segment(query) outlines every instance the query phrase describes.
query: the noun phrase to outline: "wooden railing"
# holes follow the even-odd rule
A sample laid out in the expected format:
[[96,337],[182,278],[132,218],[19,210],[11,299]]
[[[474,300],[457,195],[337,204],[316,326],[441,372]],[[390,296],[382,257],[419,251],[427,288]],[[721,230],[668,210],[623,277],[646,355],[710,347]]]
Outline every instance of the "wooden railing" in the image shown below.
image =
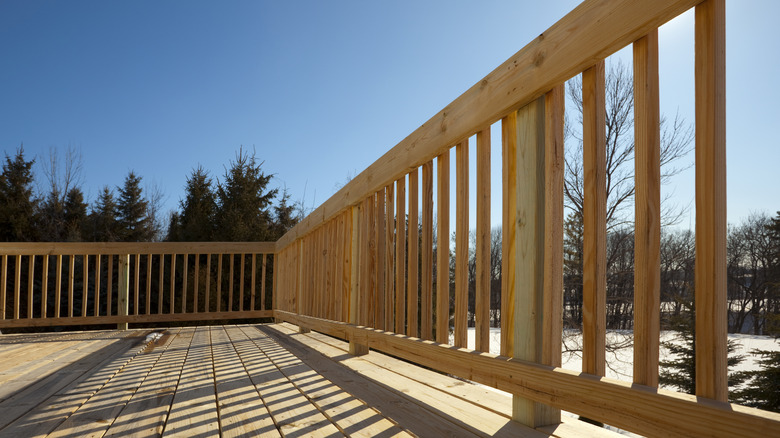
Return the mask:
[[[514,393],[513,418],[533,427],[560,422],[560,408],[635,432],[652,436],[773,436],[780,430],[779,415],[727,403],[725,132],[725,0],[587,0],[374,162],[277,242],[276,318],[298,324],[302,331],[316,330],[349,339],[351,354],[363,354],[375,348],[439,370]],[[658,389],[660,321],[660,168],[658,27],[695,6],[696,193],[696,397]],[[634,384],[607,379],[605,375],[606,220],[605,143],[605,58],[628,45],[633,44],[636,165]],[[583,373],[561,370],[563,207],[563,140],[564,82],[582,73],[584,196],[584,239]],[[488,354],[489,312],[490,173],[502,172],[502,261],[501,356]],[[465,349],[467,328],[468,179],[476,178],[476,234],[475,351]],[[454,147],[456,175],[454,307],[450,312],[450,158]],[[502,169],[490,169],[490,135],[493,124],[501,123]],[[468,147],[476,136],[476,175],[469,175]]]
[[274,243],[216,243],[0,243],[0,276],[0,327],[113,324],[168,322],[272,317],[271,277]]

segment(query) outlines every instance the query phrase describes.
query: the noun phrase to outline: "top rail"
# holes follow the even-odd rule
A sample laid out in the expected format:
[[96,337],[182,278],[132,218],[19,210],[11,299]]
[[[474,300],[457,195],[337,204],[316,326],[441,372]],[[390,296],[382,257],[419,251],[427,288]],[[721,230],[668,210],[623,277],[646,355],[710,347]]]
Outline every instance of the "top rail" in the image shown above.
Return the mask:
[[355,205],[378,190],[447,150],[510,112],[526,105],[561,83],[645,35],[650,31],[701,2],[701,0],[660,0],[648,1],[626,0],[596,0],[585,1],[430,119],[357,176],[276,242],[278,252],[347,208]]
[[12,242],[10,243],[0,243],[0,254],[9,255],[77,255],[134,254],[176,254],[237,253],[272,254],[276,252],[276,242],[44,242],[24,243]]

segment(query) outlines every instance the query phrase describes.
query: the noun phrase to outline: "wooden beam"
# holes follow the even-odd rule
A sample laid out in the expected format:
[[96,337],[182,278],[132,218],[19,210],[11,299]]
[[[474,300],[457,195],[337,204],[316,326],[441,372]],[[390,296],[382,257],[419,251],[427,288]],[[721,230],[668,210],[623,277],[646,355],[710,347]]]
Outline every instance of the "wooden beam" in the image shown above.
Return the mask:
[[21,327],[35,327],[80,325],[95,324],[95,325],[128,323],[133,324],[164,322],[199,321],[226,320],[273,318],[273,311],[267,310],[265,311],[224,312],[198,313],[187,313],[140,315],[129,315],[123,316],[117,315],[92,317],[94,316],[69,318],[65,317],[55,318],[40,318],[9,320],[0,320],[0,328]]
[[276,242],[1,242],[0,247],[0,254],[15,255],[69,255],[124,254],[147,253],[157,254],[210,253],[232,253],[236,254],[245,253],[263,253],[270,254],[276,251]]
[[634,75],[635,182],[635,251],[634,294],[634,350],[633,379],[636,383],[658,387],[660,324],[660,234],[661,230],[660,165],[660,120],[658,54],[658,31],[657,29],[633,43]]
[[695,64],[696,138],[695,142],[696,196],[696,244],[695,287],[696,331],[695,343],[696,351],[696,395],[725,402],[728,396],[727,373],[726,243],[727,235],[726,208],[726,127],[725,0],[708,0],[695,7]]
[[606,317],[606,160],[605,113],[605,79],[604,60],[584,71],[582,76],[583,116],[583,165],[584,171],[583,230],[583,372],[603,376],[605,371]]

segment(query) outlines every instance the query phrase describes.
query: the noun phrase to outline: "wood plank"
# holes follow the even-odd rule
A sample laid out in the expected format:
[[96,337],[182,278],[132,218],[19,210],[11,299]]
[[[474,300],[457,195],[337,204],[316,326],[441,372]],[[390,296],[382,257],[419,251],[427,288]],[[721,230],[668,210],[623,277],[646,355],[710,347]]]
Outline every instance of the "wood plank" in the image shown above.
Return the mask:
[[[89,353],[84,359],[75,363],[73,368],[65,368],[29,387],[15,396],[3,402],[3,418],[10,422],[1,426],[0,437],[27,437],[46,436],[54,429],[59,426],[74,412],[111,379],[136,355],[145,347],[143,341],[148,331],[124,331],[106,335],[103,346],[95,350],[86,349],[82,352]],[[119,336],[119,342],[110,342],[115,335]]]
[[[340,431],[294,386],[272,361],[274,356],[281,353],[280,348],[274,341],[267,337],[256,337],[252,336],[251,340],[254,345],[252,349],[241,348],[237,347],[237,351],[245,365],[251,379],[278,428],[283,435],[302,436],[319,436],[340,435]],[[254,353],[254,357],[248,355],[250,351]],[[258,348],[263,356],[257,354]]]
[[113,286],[113,255],[106,256],[108,260],[107,267],[107,278],[106,287],[107,291],[106,296],[107,297],[106,304],[106,316],[112,316],[112,308]]
[[[513,134],[517,131],[517,115],[514,111],[502,119],[502,259],[501,308],[501,315],[514,315],[516,279],[515,280],[516,250],[517,197],[517,136]],[[514,339],[514,317],[501,317],[501,354],[505,356],[511,356]]]
[[[133,314],[137,315],[141,312],[139,310],[140,290],[140,261],[141,257],[140,254],[135,254],[135,268],[134,285],[134,289]],[[129,258],[128,261],[129,264]]]
[[204,296],[205,305],[204,312],[211,312],[210,296],[211,284],[212,275],[211,270],[211,255],[210,253],[206,255],[206,279],[207,279],[206,283],[205,298]]
[[578,372],[454,347],[382,331],[277,311],[276,317],[297,325],[318,326],[316,330],[343,338],[358,338],[372,348],[440,371],[458,376],[593,419],[636,433],[651,436],[661,436],[673,429],[678,436],[699,436],[706,435],[720,437],[745,436],[775,436],[780,429],[780,414],[737,405],[718,402],[700,403],[695,396]]
[[181,309],[181,313],[187,313],[187,297],[188,275],[188,264],[189,254],[182,254],[183,261],[182,272],[182,283],[181,294],[182,300]]
[[280,436],[269,413],[254,386],[233,344],[237,339],[236,334],[241,331],[236,328],[211,327],[211,344],[214,363],[216,391],[219,407],[220,434],[228,437],[264,435],[269,436]]
[[454,337],[454,345],[460,347],[467,347],[468,298],[469,227],[469,150],[468,139],[456,145],[456,230],[455,283]]
[[584,189],[583,212],[583,372],[603,376],[605,372],[606,321],[606,170],[605,95],[604,60],[584,71],[582,77],[583,123],[583,181]]
[[58,326],[92,324],[140,323],[161,322],[191,321],[229,319],[235,320],[242,319],[247,319],[268,318],[273,317],[274,313],[270,310],[263,311],[252,311],[212,312],[209,314],[180,313],[172,314],[133,315],[123,316],[119,315],[81,318],[77,317],[73,318],[51,318],[43,319],[39,318],[15,320],[0,320],[0,328],[5,327],[29,327]]
[[244,282],[245,268],[245,254],[240,254],[240,269],[239,292],[239,301],[238,310],[243,312],[244,308]]
[[[198,314],[199,310],[199,284],[200,268],[200,264],[201,254],[194,254],[195,266],[193,288],[193,312]],[[254,308],[250,309],[254,311]]]
[[49,256],[43,256],[42,276],[41,289],[41,311],[40,318],[46,318],[47,314],[48,285],[49,277],[48,273],[49,267]]
[[[256,283],[257,261],[257,255],[252,253],[251,264],[250,289],[250,310],[255,310],[256,308],[255,302],[257,293],[256,292]],[[264,292],[263,294],[263,298],[260,302],[264,301]],[[264,280],[262,283],[264,289]],[[262,257],[265,257],[264,253]],[[264,259],[263,261],[263,267],[264,265]],[[261,308],[263,307],[261,304]],[[197,290],[196,295],[197,297]]]
[[144,354],[137,354],[113,376],[90,397],[71,415],[61,424],[48,435],[49,437],[74,436],[103,436],[125,407],[127,403],[148,375],[149,371],[157,361],[163,348]]
[[[20,309],[20,298],[21,276],[21,264],[22,256],[17,254],[15,267],[14,286],[14,309],[13,313],[14,315],[13,319],[19,319]],[[86,281],[85,286],[86,288]]]
[[407,262],[408,266],[407,289],[407,298],[406,302],[407,312],[407,325],[406,334],[412,336],[419,336],[418,310],[419,290],[419,279],[418,275],[419,269],[419,235],[420,225],[418,211],[419,213],[419,172],[418,168],[414,168],[409,174],[409,188],[408,203],[409,207],[408,220],[408,255]]
[[89,278],[88,272],[88,261],[89,259],[88,255],[83,255],[83,270],[82,275],[83,283],[82,298],[82,302],[81,317],[87,317],[88,288]]
[[229,278],[228,283],[229,283],[228,290],[228,300],[227,311],[233,311],[233,304],[234,282],[234,270],[235,254],[230,254]]
[[727,286],[726,267],[727,263],[726,178],[726,115],[725,0],[708,0],[695,7],[695,75],[695,107],[696,226],[695,306],[696,310],[696,395],[722,401],[728,400],[727,367]]
[[477,162],[476,173],[476,239],[475,258],[476,262],[475,297],[475,350],[489,352],[490,324],[491,252],[491,213],[490,209],[491,197],[491,170],[490,161],[491,151],[490,126],[477,134],[476,157]]
[[420,306],[421,330],[421,338],[431,340],[433,339],[432,324],[433,315],[432,310],[433,301],[432,290],[433,275],[432,270],[433,257],[432,252],[433,230],[433,189],[432,162],[430,161],[422,165],[422,229],[421,256],[422,260],[421,271],[421,302]]
[[96,317],[100,315],[100,295],[101,273],[101,256],[96,254],[95,259],[95,285],[94,308],[94,316]]
[[165,426],[163,436],[204,437],[219,436],[219,424],[217,414],[218,407],[215,392],[215,383],[208,327],[198,327],[195,332],[181,373],[180,381],[176,389]]
[[190,329],[183,331],[179,329],[174,329],[165,335],[150,353],[155,353],[159,351],[159,358],[149,371],[143,382],[137,389],[129,401],[112,423],[104,437],[145,436],[161,436],[177,384],[178,384],[185,359],[194,331]]
[[33,299],[35,263],[35,256],[31,254],[28,258],[28,280],[27,303],[27,318],[33,318],[34,299]]
[[75,305],[73,300],[74,294],[74,289],[75,259],[76,255],[69,255],[69,261],[68,284],[68,317],[73,317],[73,313]]
[[163,300],[164,278],[164,264],[165,256],[162,254],[160,254],[159,259],[159,269],[158,292],[158,314],[163,314]]
[[217,307],[216,305],[217,312],[221,312],[222,292],[222,273],[223,269],[222,262],[222,256],[221,252],[218,256],[217,277]]
[[146,278],[147,280],[145,292],[146,303],[145,308],[147,315],[151,313],[151,293],[152,287],[151,289],[152,273],[152,255],[148,253],[146,258],[147,264],[147,274]]
[[[457,436],[472,434],[485,437],[541,437],[546,435],[538,432],[514,422],[506,417],[486,409],[481,409],[476,405],[444,392],[422,385],[406,376],[377,366],[361,358],[352,358],[339,362],[344,366],[373,382],[377,382],[393,391],[393,398],[401,398],[418,405],[419,411],[417,417],[425,415],[425,410],[450,422],[455,426],[461,428]],[[296,336],[295,339],[329,357],[338,357],[344,352],[321,343],[303,339],[305,336]],[[463,384],[452,379],[450,384]]]
[[660,235],[661,231],[660,164],[660,118],[658,56],[658,29],[637,40],[633,45],[634,72],[635,184],[635,230],[634,315],[634,346],[633,379],[636,383],[651,386],[658,386],[660,323]]
[[[398,435],[411,436],[396,425],[355,397],[345,391],[326,377],[319,374],[308,365],[312,360],[303,361],[280,345],[276,344],[272,349],[263,349],[279,370],[317,409],[343,433],[348,436],[369,437],[388,435]],[[270,339],[256,329],[242,328],[254,338],[261,338]],[[313,361],[319,359],[312,356]],[[320,361],[326,359],[321,357]]]
[[8,255],[3,253],[2,258],[2,273],[0,279],[0,319],[6,319],[6,302],[7,280],[7,261]]
[[260,310],[266,310],[267,306],[266,305],[266,283],[267,261],[267,255],[262,253],[262,260],[261,283],[261,303]]

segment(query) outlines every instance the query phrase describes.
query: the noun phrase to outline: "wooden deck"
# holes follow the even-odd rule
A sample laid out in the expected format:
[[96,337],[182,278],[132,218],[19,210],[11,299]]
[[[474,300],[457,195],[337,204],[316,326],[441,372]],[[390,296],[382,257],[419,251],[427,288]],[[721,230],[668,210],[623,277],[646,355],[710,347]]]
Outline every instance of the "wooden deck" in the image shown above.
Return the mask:
[[106,331],[12,335],[0,335],[0,437],[77,436],[175,436],[198,437],[223,436],[425,436],[607,436],[607,431],[570,419],[556,427],[536,431],[510,421],[511,400],[507,395],[424,369],[373,351],[362,358],[349,356],[346,342],[316,333],[298,334],[295,326],[284,324],[253,326],[213,326],[150,330]]

